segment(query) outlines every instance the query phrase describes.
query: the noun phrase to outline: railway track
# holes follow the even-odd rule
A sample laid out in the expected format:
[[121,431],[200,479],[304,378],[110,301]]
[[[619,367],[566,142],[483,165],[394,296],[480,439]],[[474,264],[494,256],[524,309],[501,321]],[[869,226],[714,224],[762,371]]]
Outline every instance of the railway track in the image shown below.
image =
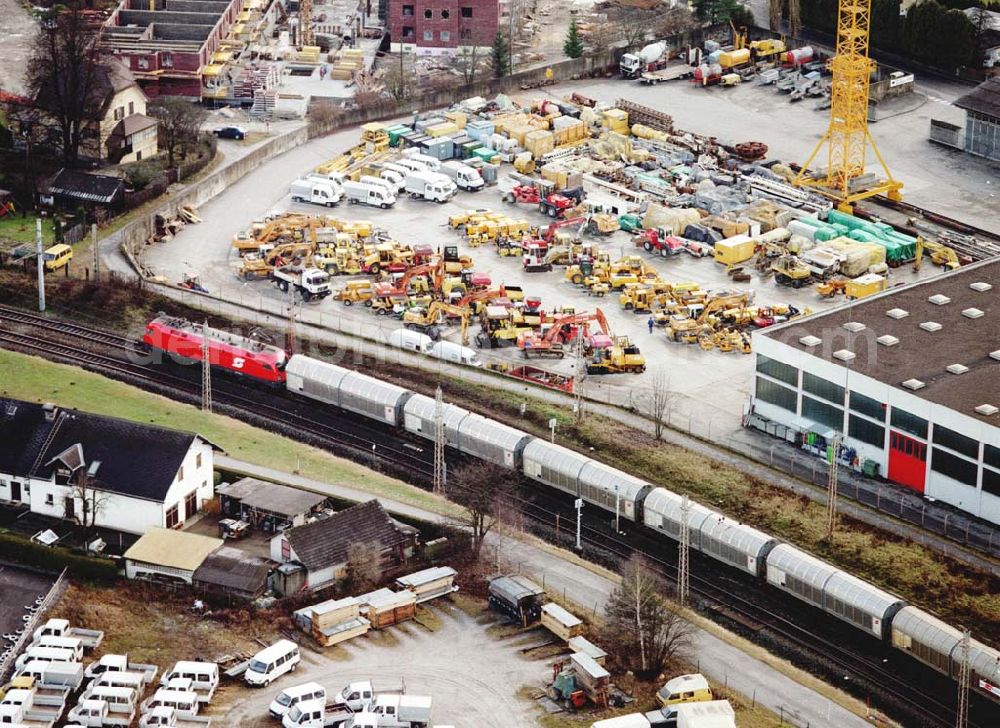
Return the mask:
[[[201,383],[160,368],[139,363],[150,356],[134,340],[106,331],[73,323],[66,323],[0,306],[0,345],[76,365],[162,394],[179,395],[184,402],[199,403],[201,398]],[[313,409],[312,403],[294,404],[272,392],[241,385],[224,377],[213,376],[213,403],[239,419],[263,428],[300,439],[304,436],[313,444],[321,444],[339,454],[363,455],[366,462],[378,461],[392,471],[416,480],[430,482],[433,477],[433,464],[419,452],[395,445],[394,438],[387,437],[353,418],[350,430],[299,413],[296,408]],[[115,356],[81,348],[80,343],[112,348],[120,354]],[[11,330],[11,325],[31,327],[35,334]],[[63,338],[72,338],[77,344],[64,343]],[[359,429],[369,436],[356,434]],[[43,332],[52,336],[39,336]]]
[[[738,580],[705,577],[692,572],[689,591],[715,621],[717,616],[752,633],[768,632],[812,662],[822,662],[829,677],[843,681],[849,678],[867,696],[876,696],[881,709],[905,720],[905,725],[924,726],[948,726],[954,724],[954,705],[935,700],[924,681],[912,683],[890,671],[877,654],[855,652],[809,624],[798,623],[782,613],[764,606],[745,595],[757,591],[757,585],[741,585]],[[589,547],[610,556],[619,563],[629,559],[634,551],[640,552],[648,563],[669,583],[676,583],[677,565],[663,559],[664,546],[659,539],[640,536],[624,540],[610,529],[585,520],[580,533],[585,552]],[[551,529],[555,527],[555,512],[552,508],[522,500],[522,510],[531,518]],[[563,530],[575,522],[575,515],[568,508],[560,515]],[[952,682],[920,666],[917,670],[950,687]],[[980,722],[970,719],[969,728],[991,728],[996,722]],[[718,569],[717,565],[705,559],[703,565]],[[760,635],[750,634],[752,641],[761,642]],[[699,556],[692,552],[692,560]],[[613,569],[618,564],[608,563]],[[818,619],[828,619],[828,614]]]
[[[953,707],[931,698],[921,684],[917,687],[897,677],[869,654],[861,654],[749,598],[739,584],[726,576],[710,579],[694,573],[690,582],[693,594],[719,616],[744,626],[759,625],[804,654],[812,655],[837,671],[868,685],[891,712],[907,715],[908,725],[949,725],[953,719]],[[200,401],[200,382],[177,375],[162,367],[149,367],[126,358],[146,355],[134,340],[92,327],[62,322],[0,305],[0,345],[64,361],[189,402]],[[318,421],[313,413],[296,412],[287,396],[280,396],[283,406],[272,403],[270,397],[279,398],[277,393],[268,393],[216,376],[213,399],[229,413],[252,424],[265,423],[285,434],[290,430],[298,437],[336,452],[348,451],[368,462],[374,460],[402,467],[410,480],[429,484],[433,467],[427,458],[399,445],[395,433],[378,437],[363,437],[328,422]],[[581,532],[584,545],[619,563],[638,549],[666,579],[676,580],[676,566],[662,558],[665,551],[673,550],[673,544],[647,537],[634,537],[627,540],[589,519]],[[522,513],[549,531],[557,526],[556,508],[565,509],[566,504],[546,495],[547,502],[560,504],[548,507],[522,497],[517,500]],[[117,350],[118,356],[80,348],[82,343]],[[562,517],[563,529],[573,522],[573,515],[567,511]],[[985,728],[996,723],[969,722],[973,728]],[[31,326],[31,334],[10,329]],[[356,417],[348,420],[353,429],[360,427]],[[287,427],[273,427],[278,421]],[[59,340],[68,337],[75,343]],[[535,484],[531,491],[541,492]]]

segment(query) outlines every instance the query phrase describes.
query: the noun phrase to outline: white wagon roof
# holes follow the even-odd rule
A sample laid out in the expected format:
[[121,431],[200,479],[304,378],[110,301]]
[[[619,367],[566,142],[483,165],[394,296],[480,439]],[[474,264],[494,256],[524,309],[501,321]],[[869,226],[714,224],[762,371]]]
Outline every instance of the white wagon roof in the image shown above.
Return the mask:
[[527,444],[523,452],[523,456],[526,460],[530,460],[542,463],[551,469],[562,473],[572,478],[576,478],[585,464],[591,460],[587,457],[567,448],[537,438]]
[[506,450],[514,451],[523,439],[530,437],[527,433],[491,419],[486,418],[476,413],[470,413],[467,417],[460,422],[459,431],[461,438],[471,437],[480,442],[500,447]]
[[612,493],[617,485],[619,489],[619,496],[624,499],[635,500],[642,489],[649,487],[649,484],[642,480],[617,469],[594,460],[588,460],[579,473],[580,480]]
[[409,394],[410,390],[357,372],[348,370],[347,374],[340,383],[340,389],[342,393],[357,396],[371,402],[377,402],[385,406],[396,406],[401,398]]
[[[426,421],[433,423],[435,418],[435,410],[436,402],[434,398],[416,394],[408,399],[404,407],[404,412],[408,415],[414,415]],[[457,431],[462,420],[470,414],[468,410],[449,403],[442,403],[444,428]]]
[[[665,516],[672,521],[680,523],[682,518],[682,496],[662,488],[654,488],[647,496],[644,502],[644,512]],[[711,517],[715,512],[700,504],[689,499],[688,526],[689,530],[699,529],[706,518]]]
[[769,553],[767,561],[769,571],[775,568],[793,576],[815,588],[824,589],[830,577],[838,571],[835,567],[800,550],[787,544],[779,544]]
[[884,616],[888,610],[894,606],[902,603],[901,599],[843,571],[838,571],[831,576],[826,585],[825,590],[827,595],[865,610],[866,613]]
[[892,629],[901,633],[931,648],[936,652],[949,655],[963,636],[959,630],[936,617],[916,607],[908,606],[900,610],[898,614],[893,618]]
[[309,357],[303,356],[292,356],[286,366],[286,373],[299,376],[306,380],[316,381],[336,389],[345,375],[351,372],[348,369]]
[[750,554],[756,554],[768,543],[774,541],[773,537],[748,525],[740,523],[719,513],[711,512],[700,525],[700,530],[703,536],[707,536],[738,549],[741,553]]

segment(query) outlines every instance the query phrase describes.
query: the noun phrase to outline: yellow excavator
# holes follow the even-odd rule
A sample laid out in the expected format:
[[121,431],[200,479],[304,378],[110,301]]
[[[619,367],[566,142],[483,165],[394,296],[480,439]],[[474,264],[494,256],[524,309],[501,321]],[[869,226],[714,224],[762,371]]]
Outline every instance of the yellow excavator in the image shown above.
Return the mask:
[[940,243],[935,242],[918,235],[916,244],[915,253],[914,264],[913,268],[915,272],[919,271],[921,266],[923,256],[925,251],[929,252],[932,263],[950,270],[957,269],[961,265],[957,253],[952,249]]
[[713,333],[715,328],[710,317],[715,313],[732,309],[746,308],[750,302],[748,293],[743,293],[738,295],[715,298],[707,302],[695,316],[680,314],[672,315],[667,323],[666,330],[668,338],[679,342],[691,344],[698,343],[701,333]]
[[436,340],[440,339],[441,335],[440,327],[442,318],[449,316],[459,318],[461,322],[461,340],[463,345],[468,345],[468,324],[471,312],[468,306],[458,306],[434,300],[429,306],[409,308],[404,314],[403,321],[406,328],[424,333]]
[[261,252],[245,254],[241,261],[237,274],[241,278],[248,281],[267,276],[282,261],[290,261],[298,259],[311,260],[314,249],[313,244],[308,242],[298,242],[280,244],[272,247],[262,246]]

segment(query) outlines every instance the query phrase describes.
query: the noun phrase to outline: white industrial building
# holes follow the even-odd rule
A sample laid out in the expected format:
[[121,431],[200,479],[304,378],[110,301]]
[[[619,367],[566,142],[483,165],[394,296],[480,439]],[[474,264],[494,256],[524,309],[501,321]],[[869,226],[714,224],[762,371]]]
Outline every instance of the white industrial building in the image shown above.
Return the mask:
[[47,405],[0,398],[0,501],[26,506],[34,513],[97,528],[142,534],[154,527],[178,528],[214,496],[213,465],[213,445],[198,435]]
[[948,273],[755,333],[753,338],[756,366],[749,424],[822,455],[836,435],[842,439],[841,460],[989,521],[1000,522],[1000,261],[986,261]]

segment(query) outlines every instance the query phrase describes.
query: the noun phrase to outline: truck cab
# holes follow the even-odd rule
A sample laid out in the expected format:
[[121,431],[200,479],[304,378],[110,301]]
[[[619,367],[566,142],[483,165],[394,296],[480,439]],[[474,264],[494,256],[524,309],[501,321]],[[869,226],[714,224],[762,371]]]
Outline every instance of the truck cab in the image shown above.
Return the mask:
[[334,704],[340,706],[345,706],[355,711],[359,711],[371,703],[375,696],[375,693],[371,681],[365,681],[353,682],[344,687],[334,698]]

